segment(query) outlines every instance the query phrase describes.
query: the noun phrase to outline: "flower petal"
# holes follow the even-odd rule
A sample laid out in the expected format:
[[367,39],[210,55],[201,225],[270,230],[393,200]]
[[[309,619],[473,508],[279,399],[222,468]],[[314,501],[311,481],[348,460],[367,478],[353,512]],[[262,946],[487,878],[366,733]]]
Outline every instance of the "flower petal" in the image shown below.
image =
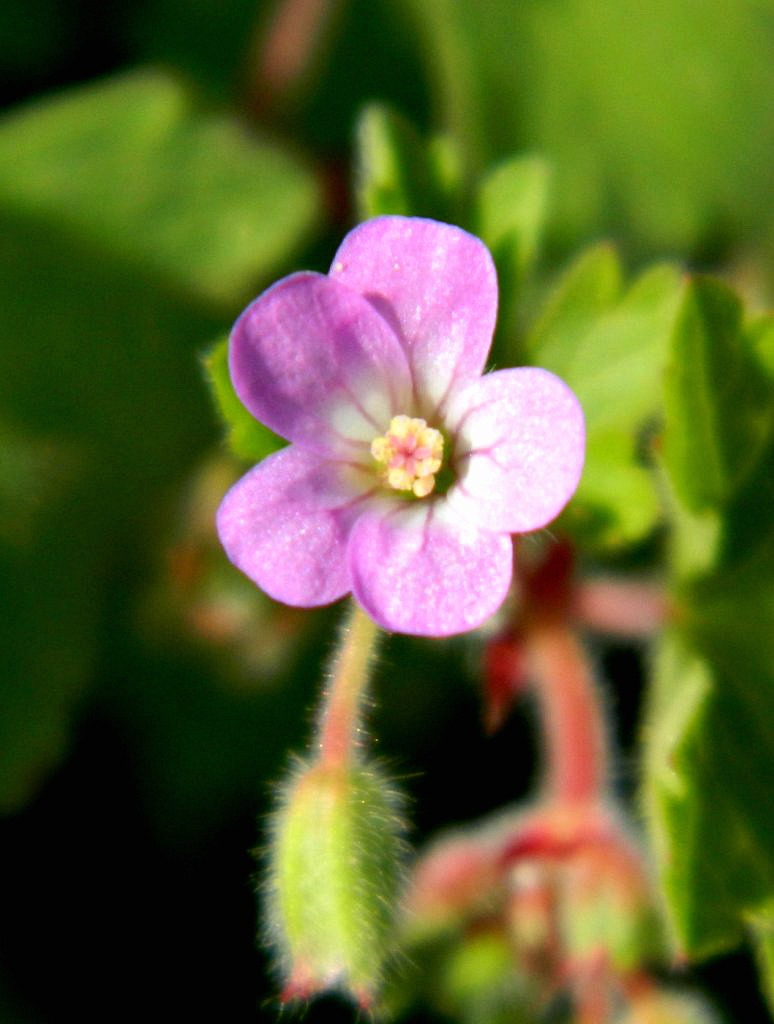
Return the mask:
[[484,529],[511,532],[527,532],[544,526],[557,516],[576,489],[582,471],[585,448],[584,414],[574,393],[556,376],[540,368],[517,368],[489,373],[453,396],[446,421],[455,436],[455,465],[459,481],[447,497],[457,515],[465,516]]
[[507,594],[512,572],[512,542],[507,535],[479,531],[462,523],[447,520],[443,513],[443,503],[417,503],[374,507],[363,512],[353,527],[348,550],[353,593],[373,619],[386,629],[415,635],[446,636],[468,631],[480,625],[497,610]]
[[238,319],[230,338],[230,370],[236,391],[249,412],[280,435],[323,452],[342,450],[342,439],[362,445],[384,430],[392,415],[405,411],[412,385],[407,360],[393,331],[360,294],[323,275],[306,272],[284,278],[257,298]]
[[228,557],[237,567],[272,597],[290,605],[309,607],[330,603],[351,590],[345,551],[352,514],[345,506],[353,498],[351,484],[335,463],[322,461],[315,453],[290,445],[268,457],[234,485],[222,501],[217,516],[217,530]]
[[418,395],[439,406],[454,381],[478,375],[482,371],[492,340],[497,310],[497,276],[491,256],[482,242],[461,229],[427,219],[386,216],[371,220],[351,230],[342,243],[331,266],[330,277],[365,295],[395,328],[410,355]]

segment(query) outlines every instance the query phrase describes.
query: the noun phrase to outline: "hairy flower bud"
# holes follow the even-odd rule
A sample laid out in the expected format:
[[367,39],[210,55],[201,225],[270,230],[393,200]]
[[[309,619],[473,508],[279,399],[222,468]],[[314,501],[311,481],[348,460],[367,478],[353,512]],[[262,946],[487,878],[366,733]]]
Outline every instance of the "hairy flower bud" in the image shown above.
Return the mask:
[[304,764],[294,772],[273,823],[268,890],[268,938],[278,952],[284,983],[283,1000],[304,999],[326,989],[338,988],[364,1007],[371,1006],[392,941],[393,912],[399,878],[402,842],[396,795],[377,770],[359,763],[336,766]]

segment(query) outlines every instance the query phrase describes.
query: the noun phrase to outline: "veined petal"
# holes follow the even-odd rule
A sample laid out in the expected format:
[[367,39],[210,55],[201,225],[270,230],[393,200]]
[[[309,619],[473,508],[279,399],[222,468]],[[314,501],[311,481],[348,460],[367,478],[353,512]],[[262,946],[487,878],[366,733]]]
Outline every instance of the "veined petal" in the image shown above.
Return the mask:
[[351,590],[346,555],[347,538],[352,518],[345,504],[356,497],[346,466],[322,460],[316,453],[292,445],[268,457],[234,485],[223,500],[217,514],[217,531],[228,557],[237,567],[273,598],[291,605],[309,607],[330,603]]
[[585,451],[585,427],[582,409],[574,394],[557,376],[538,368],[516,368],[489,373],[455,394],[449,406],[447,423],[455,438],[454,462],[459,482],[447,495],[451,509],[485,529],[521,533],[541,528],[556,517],[575,491],[581,475]]
[[346,236],[333,260],[330,277],[363,294],[393,326],[408,351],[419,397],[430,405],[439,406],[454,381],[478,375],[482,371],[491,343],[497,314],[497,282],[495,268],[488,250],[480,240],[456,227],[425,219],[383,216],[359,225]]
[[229,356],[232,381],[242,402],[255,417],[285,438],[323,452],[340,452],[343,448],[367,444],[377,434],[382,432],[392,415],[405,409],[411,390],[410,370],[400,343],[390,326],[359,293],[323,275],[307,272],[290,275],[266,291],[245,310],[232,331]]
[[415,635],[446,636],[468,631],[478,626],[496,611],[507,594],[512,574],[512,542],[509,536],[481,531],[446,518],[441,502],[428,506],[393,504],[366,509],[358,518],[350,536],[348,551],[353,593],[373,619],[386,629]]

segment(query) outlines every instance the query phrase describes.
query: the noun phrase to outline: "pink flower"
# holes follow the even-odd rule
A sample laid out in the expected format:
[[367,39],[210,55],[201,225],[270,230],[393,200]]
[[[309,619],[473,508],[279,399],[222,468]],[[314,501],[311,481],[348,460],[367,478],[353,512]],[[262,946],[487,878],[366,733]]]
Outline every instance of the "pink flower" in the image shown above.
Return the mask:
[[380,217],[360,225],[343,240],[327,276],[309,272],[292,274],[264,292],[241,314],[231,336],[230,367],[236,392],[251,414],[292,443],[257,465],[228,492],[217,514],[218,533],[231,561],[276,600],[307,608],[332,602],[350,591],[376,622],[389,630],[442,637],[472,629],[488,618],[504,600],[512,577],[512,534],[542,528],[558,514],[577,487],[584,456],[584,422],[576,397],[558,378],[539,368],[506,369],[482,375],[496,320],[498,282],[489,252],[478,239],[455,227],[420,218]]

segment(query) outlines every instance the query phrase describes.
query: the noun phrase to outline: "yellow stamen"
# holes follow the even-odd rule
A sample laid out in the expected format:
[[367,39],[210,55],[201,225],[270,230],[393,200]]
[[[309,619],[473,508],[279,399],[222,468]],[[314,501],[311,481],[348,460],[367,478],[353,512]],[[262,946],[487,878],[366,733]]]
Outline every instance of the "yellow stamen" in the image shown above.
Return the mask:
[[387,433],[374,439],[371,445],[371,454],[379,466],[384,481],[393,489],[412,492],[417,498],[425,497],[433,491],[435,484],[435,474],[440,470],[443,459],[443,438],[440,431],[428,426],[424,419],[400,415],[392,418]]

